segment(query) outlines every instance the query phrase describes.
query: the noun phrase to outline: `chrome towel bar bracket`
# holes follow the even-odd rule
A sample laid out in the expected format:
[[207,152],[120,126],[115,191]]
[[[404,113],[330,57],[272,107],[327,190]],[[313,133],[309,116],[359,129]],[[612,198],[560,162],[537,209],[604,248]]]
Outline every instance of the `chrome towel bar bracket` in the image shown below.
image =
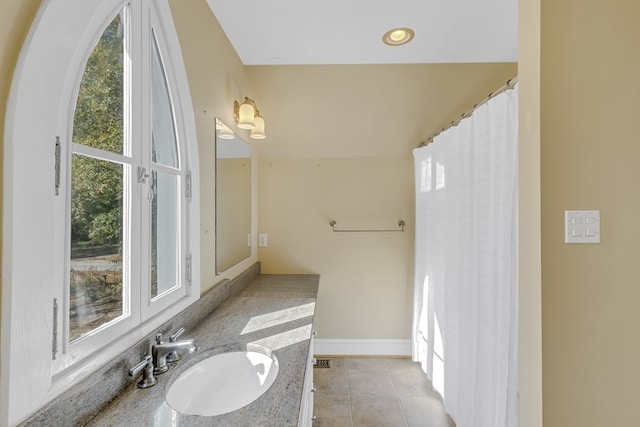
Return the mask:
[[397,224],[399,228],[395,229],[340,229],[336,228],[337,222],[334,220],[330,220],[329,224],[332,228],[333,232],[404,232],[405,224],[405,220],[398,220]]

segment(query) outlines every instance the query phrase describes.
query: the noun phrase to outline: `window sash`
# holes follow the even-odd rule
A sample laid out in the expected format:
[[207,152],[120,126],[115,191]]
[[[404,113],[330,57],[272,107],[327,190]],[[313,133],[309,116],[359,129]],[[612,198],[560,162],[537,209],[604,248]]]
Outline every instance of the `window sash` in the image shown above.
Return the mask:
[[[165,46],[163,35],[155,30],[159,19],[150,4],[142,6],[142,0],[124,6],[125,49],[130,52],[129,61],[124,66],[123,134],[124,139],[122,153],[97,148],[77,143],[73,143],[67,154],[68,174],[66,183],[70,184],[72,153],[123,165],[123,258],[122,262],[123,278],[123,315],[72,341],[69,328],[70,292],[69,286],[70,242],[66,243],[66,274],[63,293],[56,292],[63,303],[63,323],[60,346],[62,351],[52,365],[53,373],[59,373],[105,344],[114,340],[188,295],[185,266],[187,247],[186,204],[184,194],[184,182],[185,170],[181,169],[180,154],[183,150],[180,123],[177,119],[171,93],[174,86],[173,76],[167,72],[162,54]],[[175,186],[173,198],[176,204],[174,211],[175,241],[178,246],[175,250],[173,275],[175,284],[156,294],[151,291],[152,267],[151,233],[152,203],[151,175],[174,176]],[[152,105],[150,101],[152,95],[151,68],[152,49],[157,49],[169,98],[175,144],[174,162],[167,165],[152,163]],[[142,182],[138,182],[137,164],[150,176]],[[70,193],[66,205],[70,207]],[[70,210],[66,220],[71,221]],[[78,72],[85,73],[84,67]]]

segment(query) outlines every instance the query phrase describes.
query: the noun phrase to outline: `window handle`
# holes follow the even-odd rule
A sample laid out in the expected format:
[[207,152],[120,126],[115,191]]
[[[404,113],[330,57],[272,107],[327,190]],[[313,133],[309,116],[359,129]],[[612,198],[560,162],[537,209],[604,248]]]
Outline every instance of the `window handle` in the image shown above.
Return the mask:
[[138,183],[146,183],[147,178],[149,178],[149,175],[150,174],[146,173],[146,168],[138,166],[137,171],[137,179]]

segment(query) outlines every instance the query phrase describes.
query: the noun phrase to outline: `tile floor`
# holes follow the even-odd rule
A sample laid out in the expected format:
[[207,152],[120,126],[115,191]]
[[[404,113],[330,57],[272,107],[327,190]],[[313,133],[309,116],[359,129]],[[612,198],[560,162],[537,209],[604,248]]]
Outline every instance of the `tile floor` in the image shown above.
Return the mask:
[[340,358],[319,356],[330,359],[331,368],[314,368],[314,384],[317,390],[314,396],[314,413],[316,420],[313,425],[325,427],[381,427],[385,426],[396,427],[408,426],[413,427],[456,427],[444,411],[440,396],[435,392],[417,364],[409,359],[393,358]]

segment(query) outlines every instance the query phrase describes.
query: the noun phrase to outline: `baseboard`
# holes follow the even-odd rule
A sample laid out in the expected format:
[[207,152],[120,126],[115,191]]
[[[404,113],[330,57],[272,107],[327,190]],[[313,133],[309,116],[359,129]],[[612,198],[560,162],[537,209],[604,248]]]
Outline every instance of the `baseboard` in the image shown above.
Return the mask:
[[322,339],[316,338],[314,341],[314,353],[318,355],[339,356],[411,356],[411,341],[408,339],[404,340],[400,339]]

